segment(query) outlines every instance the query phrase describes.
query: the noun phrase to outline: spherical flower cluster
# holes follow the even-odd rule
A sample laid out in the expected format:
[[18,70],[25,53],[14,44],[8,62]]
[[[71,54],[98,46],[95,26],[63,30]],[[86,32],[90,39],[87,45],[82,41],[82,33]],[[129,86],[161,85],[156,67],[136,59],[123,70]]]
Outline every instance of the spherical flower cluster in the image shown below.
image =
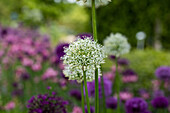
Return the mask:
[[153,107],[158,109],[161,108],[167,108],[168,106],[168,99],[166,97],[160,96],[161,97],[157,97],[152,100],[151,103]]
[[71,96],[77,99],[77,100],[81,100],[81,91],[74,89],[69,92],[70,96]]
[[126,113],[146,113],[144,112],[148,111],[148,105],[146,101],[141,98],[131,98],[133,99],[129,99],[126,103],[125,105],[126,109]]
[[128,53],[130,50],[130,44],[128,42],[126,37],[119,33],[114,34],[112,33],[111,32],[110,36],[109,36],[104,40],[104,44],[107,52],[109,55],[113,55],[117,57],[118,57],[123,54]]
[[70,45],[67,43],[62,43],[58,44],[55,51],[56,55],[59,59],[66,54],[64,52],[64,47],[68,47]]
[[104,64],[104,59],[106,56],[104,49],[104,47],[99,44],[96,43],[98,42],[93,41],[88,38],[83,39],[79,39],[76,41],[70,44],[68,48],[65,48],[64,52],[67,53],[62,58],[65,65],[63,73],[66,74],[64,75],[70,79],[68,80],[78,80],[76,81],[81,82],[84,80],[83,75],[83,71],[87,72],[86,73],[86,77],[87,81],[91,81],[95,79],[95,69],[98,69],[99,75],[101,75],[100,68],[100,66],[103,62]]
[[119,60],[118,58],[118,64],[122,66],[126,66],[129,65],[129,61],[128,60],[124,58],[120,58]]
[[65,113],[67,112],[65,107],[68,103],[69,102],[65,101],[61,98],[56,96],[56,93],[55,95],[54,91],[52,95],[46,94],[39,94],[37,97],[33,96],[28,102],[27,108],[29,109],[29,113]]
[[117,107],[117,99],[116,99],[113,97],[108,97],[106,100],[106,104],[107,108],[114,109],[118,108]]
[[[100,6],[106,5],[110,2],[112,1],[110,0],[95,0],[95,7],[98,8]],[[77,0],[77,1],[86,6],[91,7],[92,6],[91,3],[92,5],[92,0]]]
[[162,66],[158,68],[157,67],[155,74],[158,78],[162,80],[166,80],[170,79],[170,67],[166,66]]

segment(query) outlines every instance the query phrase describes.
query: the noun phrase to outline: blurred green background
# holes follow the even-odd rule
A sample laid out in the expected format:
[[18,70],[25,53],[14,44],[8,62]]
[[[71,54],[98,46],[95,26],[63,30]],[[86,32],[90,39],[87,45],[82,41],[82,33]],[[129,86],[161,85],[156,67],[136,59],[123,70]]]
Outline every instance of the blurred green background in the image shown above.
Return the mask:
[[[108,5],[97,8],[98,38],[100,43],[102,43],[103,39],[112,32],[119,32],[127,36],[132,46],[135,47],[137,42],[136,37],[136,33],[140,31],[144,31],[147,35],[146,42],[146,47],[153,47],[157,49],[170,49],[169,40],[170,32],[168,32],[170,29],[170,6],[169,8],[170,0],[140,0],[142,1],[136,0],[114,0]],[[18,1],[12,0],[0,0],[0,24],[7,25],[16,26],[16,23],[21,23],[26,26],[36,29],[40,29],[42,32],[50,34],[53,40],[52,42],[55,44],[57,43],[59,39],[68,35],[76,35],[83,32],[92,32],[91,25],[91,11],[89,7],[80,6],[75,3],[76,0],[22,0]]]

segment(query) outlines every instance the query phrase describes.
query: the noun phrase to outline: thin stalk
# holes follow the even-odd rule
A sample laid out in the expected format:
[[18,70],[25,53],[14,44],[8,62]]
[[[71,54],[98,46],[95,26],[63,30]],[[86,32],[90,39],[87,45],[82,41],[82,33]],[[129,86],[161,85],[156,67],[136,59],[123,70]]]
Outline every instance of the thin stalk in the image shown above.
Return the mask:
[[104,83],[103,76],[101,76],[101,80],[102,90],[102,97],[103,105],[103,109],[104,113],[107,113],[106,106],[105,93],[104,87]]
[[[96,42],[98,41],[97,38],[97,27],[96,16],[95,1],[96,0],[92,0],[92,23],[93,33],[93,37]],[[98,85],[98,71],[96,68],[95,73],[95,113],[99,113],[99,100]]]
[[92,0],[92,23],[93,33],[93,37],[96,42],[98,41],[97,38],[97,28],[96,15],[95,2],[95,0]]
[[88,113],[91,113],[90,108],[89,100],[88,93],[87,84],[86,77],[86,73],[87,72],[83,71],[84,81],[85,90],[86,100]]
[[120,113],[120,95],[119,97],[120,89],[120,84],[121,80],[118,72],[118,59],[117,56],[115,60],[116,62],[116,71],[115,76],[116,74],[115,79],[116,90],[117,98],[117,102],[118,104],[117,109],[117,113]]
[[96,69],[95,72],[95,113],[99,113],[99,92],[98,79],[98,69]]
[[82,101],[81,99],[82,105],[82,107],[83,113],[85,113],[85,109],[84,100],[84,92],[83,85],[83,81],[81,84],[81,97]]

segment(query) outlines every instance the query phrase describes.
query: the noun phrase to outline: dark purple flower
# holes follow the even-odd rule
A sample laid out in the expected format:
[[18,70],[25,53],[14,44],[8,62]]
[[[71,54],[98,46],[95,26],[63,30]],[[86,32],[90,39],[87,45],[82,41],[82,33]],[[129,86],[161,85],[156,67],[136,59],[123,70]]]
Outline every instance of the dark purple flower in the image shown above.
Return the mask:
[[16,82],[15,82],[11,85],[15,88],[19,88],[18,87],[19,84]]
[[81,92],[79,90],[73,89],[75,90],[72,90],[69,92],[70,96],[71,96],[77,99],[77,100],[81,100]]
[[168,106],[168,99],[165,97],[161,96],[159,97],[155,97],[151,102],[151,103],[154,108],[159,108],[157,109],[161,108],[164,109],[162,108],[167,108]]
[[22,79],[24,80],[28,80],[30,77],[31,76],[27,73],[23,73],[21,76]]
[[55,51],[56,54],[59,59],[65,55],[64,51],[64,47],[69,47],[69,44],[67,43],[60,43],[62,44],[58,44]]
[[[90,109],[91,113],[94,113],[95,112],[95,108],[92,106],[90,106]],[[88,113],[87,106],[85,106],[85,113]]]
[[28,107],[29,113],[67,113],[65,106],[69,103],[68,102],[63,100],[62,98],[58,97],[54,94],[51,95],[47,94],[39,94],[39,95],[35,97],[36,96],[31,97],[31,98],[28,102],[27,109]]
[[121,58],[119,59],[118,60],[118,64],[124,66],[125,66],[129,65],[129,61],[126,59]]
[[126,113],[144,113],[149,110],[146,109],[148,109],[148,105],[146,101],[144,99],[140,98],[136,98],[138,97],[130,99],[126,102],[125,106],[126,108]]
[[158,68],[157,68],[155,72],[156,77],[162,80],[165,80],[170,79],[170,67],[166,66],[162,66]]
[[75,37],[82,38],[80,39],[91,38],[89,39],[93,40],[93,37],[91,33],[81,33],[83,34],[79,34]]
[[107,108],[114,109],[118,108],[117,107],[117,99],[114,98],[114,97],[110,97],[106,99],[106,104]]
[[127,69],[121,73],[125,76],[137,75],[136,74],[132,69],[131,69]]
[[8,33],[8,29],[5,28],[1,30],[1,36],[3,37],[7,35]]
[[[107,96],[111,95],[112,91],[112,82],[106,78],[103,78],[104,82],[105,96]],[[88,94],[89,96],[94,97],[95,95],[95,81],[91,82],[87,82]],[[101,80],[99,77],[99,98],[103,97],[102,96],[102,91]]]
[[16,90],[12,91],[12,96],[22,96],[23,94],[23,90],[21,89],[14,89]]
[[110,59],[115,60],[116,57],[114,55],[110,55]]

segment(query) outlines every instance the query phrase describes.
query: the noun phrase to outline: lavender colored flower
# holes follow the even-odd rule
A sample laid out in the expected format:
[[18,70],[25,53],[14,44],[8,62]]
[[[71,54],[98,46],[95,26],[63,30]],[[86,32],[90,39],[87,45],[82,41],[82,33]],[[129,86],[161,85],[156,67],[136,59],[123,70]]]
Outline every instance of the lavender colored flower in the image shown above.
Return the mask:
[[79,90],[73,89],[75,90],[72,90],[69,92],[70,96],[71,96],[77,99],[77,100],[81,100],[81,92]]
[[158,109],[160,108],[164,109],[162,108],[167,108],[168,106],[168,99],[166,97],[160,96],[161,97],[157,97],[152,100],[151,103],[153,107]]
[[[90,106],[90,109],[91,113],[95,113],[95,108],[92,106]],[[85,113],[88,113],[87,106],[85,106]]]
[[59,59],[65,55],[64,51],[64,47],[69,47],[69,44],[67,43],[61,43],[57,45],[55,52],[56,54]]
[[156,77],[162,80],[165,80],[170,79],[170,67],[166,66],[162,66],[158,68],[157,68],[155,72]]
[[[112,82],[106,78],[104,76],[103,81],[104,79],[104,83],[105,95],[106,97],[110,95],[111,95],[112,91]],[[91,82],[87,82],[88,94],[89,96],[94,97],[95,95],[95,81]],[[102,90],[101,81],[99,77],[99,98],[103,97],[102,96]]]
[[52,93],[52,95],[46,94],[39,94],[39,95],[35,97],[36,96],[31,97],[31,98],[28,102],[27,109],[28,107],[29,113],[67,113],[66,108],[66,104],[67,106],[68,102],[63,100],[62,98],[58,97],[57,97],[55,93]]
[[118,64],[124,66],[125,66],[129,65],[129,61],[127,59],[121,58],[119,59],[118,60]]
[[92,34],[88,33],[81,33],[83,34],[79,34],[75,37],[79,38],[84,39],[88,37],[89,39],[93,40],[93,38]]
[[164,91],[160,90],[156,90],[155,92],[154,90],[153,96],[154,98],[159,97],[165,96],[164,95]]
[[136,97],[136,98],[129,99],[126,103],[125,105],[126,109],[126,113],[144,113],[149,110],[146,109],[148,109],[148,105],[146,101],[144,99]]
[[107,108],[114,109],[118,108],[117,107],[117,99],[116,99],[113,97],[108,97],[106,100],[106,104]]

